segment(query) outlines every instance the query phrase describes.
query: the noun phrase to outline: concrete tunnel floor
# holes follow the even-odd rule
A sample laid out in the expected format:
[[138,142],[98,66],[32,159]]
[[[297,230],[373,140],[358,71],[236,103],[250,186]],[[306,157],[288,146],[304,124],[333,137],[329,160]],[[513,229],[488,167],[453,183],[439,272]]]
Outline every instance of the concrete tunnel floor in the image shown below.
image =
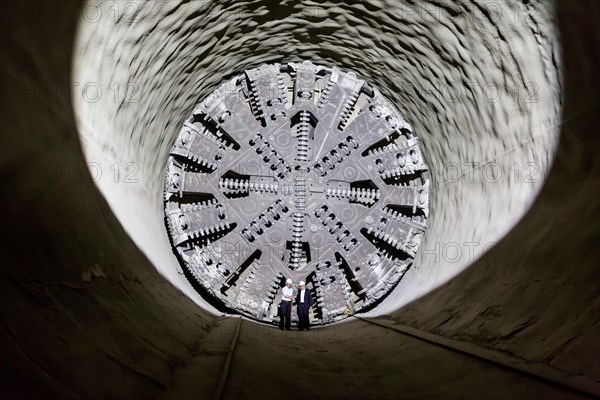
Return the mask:
[[[422,9],[403,2],[369,2],[354,6],[330,3],[274,6],[259,2],[79,3],[52,5],[29,0],[2,12],[2,91],[8,94],[0,104],[3,226],[7,227],[2,243],[1,358],[1,387],[6,398],[165,398],[217,397],[270,398],[310,396],[333,398],[583,398],[600,395],[598,263],[598,138],[599,100],[592,84],[598,60],[599,5],[593,1],[493,3],[494,8],[481,2],[433,2]],[[308,59],[352,68],[385,90],[422,137],[428,164],[434,166],[430,226],[417,264],[385,302],[369,314],[325,328],[288,334],[235,317],[221,318],[182,279],[166,238],[161,213],[162,173],[166,156],[183,116],[225,77],[248,66],[281,59]],[[433,86],[451,82],[461,89],[456,97],[430,90],[409,90],[415,83]],[[536,180],[515,179],[507,173],[511,166],[535,165]],[[135,182],[123,182],[124,170],[115,179],[113,163],[123,169],[129,161],[139,167]],[[503,175],[497,180],[470,168],[473,163],[498,165]],[[440,250],[455,242],[463,252],[457,259]],[[479,89],[490,84],[501,92],[498,99]],[[88,88],[92,83],[103,90],[96,102]],[[449,164],[462,168],[456,178],[447,175]],[[474,255],[464,243],[476,243]]]

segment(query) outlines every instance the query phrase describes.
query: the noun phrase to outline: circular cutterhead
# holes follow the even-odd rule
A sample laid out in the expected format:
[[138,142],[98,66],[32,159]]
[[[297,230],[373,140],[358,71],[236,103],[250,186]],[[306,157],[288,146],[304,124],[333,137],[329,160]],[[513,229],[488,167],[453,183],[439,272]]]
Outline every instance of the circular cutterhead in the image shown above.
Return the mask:
[[171,243],[185,271],[202,293],[224,308],[237,311],[257,320],[268,322],[273,318],[286,279],[304,280],[314,296],[313,323],[330,323],[371,307],[391,291],[412,264],[426,227],[428,212],[428,172],[418,140],[410,126],[391,103],[374,87],[360,79],[355,74],[306,62],[265,65],[246,71],[223,84],[196,107],[191,116],[185,121],[171,150],[167,165],[165,189],[165,215]]

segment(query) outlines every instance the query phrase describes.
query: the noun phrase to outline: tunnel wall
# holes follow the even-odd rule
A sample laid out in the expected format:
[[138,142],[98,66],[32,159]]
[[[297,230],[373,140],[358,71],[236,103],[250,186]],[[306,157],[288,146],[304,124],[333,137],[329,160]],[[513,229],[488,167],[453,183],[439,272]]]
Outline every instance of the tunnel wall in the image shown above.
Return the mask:
[[[215,323],[214,318],[172,285],[158,270],[149,250],[143,249],[131,225],[123,228],[115,204],[119,196],[97,191],[98,177],[86,168],[92,158],[81,155],[78,131],[70,104],[73,79],[70,73],[73,39],[79,19],[80,3],[62,7],[32,2],[22,2],[2,13],[1,78],[2,92],[11,94],[0,102],[1,139],[0,166],[2,185],[2,224],[8,232],[0,246],[2,261],[1,320],[2,392],[29,398],[151,398],[162,389],[171,387],[173,377],[197,352],[198,343]],[[565,58],[564,120],[559,124],[562,134],[558,153],[543,190],[527,215],[495,249],[455,279],[430,294],[395,312],[396,303],[375,321],[411,326],[513,355],[525,362],[544,363],[568,376],[586,379],[598,393],[598,298],[597,269],[598,203],[599,177],[598,140],[589,135],[598,130],[598,97],[591,84],[598,61],[597,3],[581,1],[560,9],[559,17]],[[324,329],[331,339],[312,353],[304,342],[293,343],[292,350],[301,351],[306,363],[316,358],[330,374],[336,371],[335,363],[351,363],[352,358],[339,357],[355,349],[356,363],[347,376],[402,376],[404,366],[401,349],[419,359],[422,348],[400,347],[398,338],[391,333],[379,336],[379,328],[351,323]],[[251,366],[273,358],[272,340],[250,341],[244,336],[237,354],[245,362],[232,374],[234,394],[244,393],[256,377]],[[486,375],[474,365],[450,394],[443,385],[458,378],[450,372],[431,383],[431,375],[422,376],[421,384],[437,387],[451,399],[471,392],[468,375],[480,376],[475,385],[484,385]],[[277,376],[294,374],[295,365],[282,364],[276,372],[262,370],[265,382],[276,382]],[[398,363],[379,363],[367,372],[359,367],[369,354],[381,359],[386,355]],[[524,379],[501,375],[495,385],[507,390]],[[111,161],[131,161],[120,156],[100,164],[103,176],[112,181]],[[516,247],[520,251],[525,240],[531,255],[515,261],[510,254]],[[521,396],[539,394],[538,387],[528,381],[519,388]],[[491,236],[495,241],[519,219],[518,209],[515,216]],[[156,187],[148,192],[148,202],[153,203],[161,183],[145,179]],[[388,383],[388,398],[401,384],[402,378]],[[504,399],[506,392],[495,390],[481,392]],[[536,188],[527,187],[525,199],[532,202]],[[419,386],[407,386],[406,397],[419,392]],[[160,154],[168,149],[169,143],[155,142]],[[435,356],[429,366],[448,365]],[[317,378],[309,373],[304,378],[318,387]],[[435,201],[448,206],[450,198],[441,197]],[[403,303],[416,297],[415,293],[404,295]],[[451,276],[464,268],[451,265]],[[260,50],[260,40],[246,44]],[[332,383],[336,375],[322,375]],[[377,337],[377,345],[364,339]],[[406,113],[416,127],[418,120]],[[302,387],[314,395],[311,385]],[[539,157],[548,161],[548,151]],[[355,331],[358,337],[346,340]],[[263,29],[250,22],[252,29]],[[247,61],[258,63],[258,56]]]
[[0,397],[11,399],[76,398],[152,398],[157,391],[170,385],[173,370],[191,357],[201,339],[214,323],[213,318],[158,274],[125,232],[93,182],[82,154],[72,111],[70,63],[79,7],[76,3],[57,6],[50,3],[22,2],[2,11],[0,59],[2,96],[0,118],[1,131],[0,158],[2,206],[1,221],[4,231],[0,248],[0,359]]
[[98,82],[100,88],[131,88],[131,93],[103,96],[94,102],[77,95],[74,103],[86,158],[105,166],[132,164],[139,168],[139,181],[131,185],[104,179],[98,184],[123,226],[164,276],[190,295],[191,291],[170,251],[162,219],[162,191],[165,160],[182,123],[194,106],[225,78],[264,62],[309,59],[316,63],[351,68],[383,91],[400,109],[422,140],[424,152],[432,172],[429,226],[415,264],[390,296],[372,314],[390,312],[417,298],[451,279],[497,242],[526,211],[544,179],[555,150],[560,116],[560,57],[552,3],[535,1],[525,6],[519,2],[439,2],[418,5],[395,1],[351,4],[321,3],[273,5],[267,2],[142,2],[117,16],[111,3],[86,5],[74,56],[74,76],[78,82]]
[[514,357],[515,361],[548,366],[573,384],[596,393],[600,392],[600,342],[597,338],[600,331],[600,289],[597,278],[600,255],[597,243],[597,231],[600,226],[600,205],[596,200],[600,190],[600,164],[595,156],[600,149],[600,143],[592,132],[598,132],[600,103],[596,89],[589,85],[589,74],[600,61],[597,45],[600,35],[594,23],[586,17],[600,14],[600,4],[591,2],[575,8],[564,2],[559,4],[559,23],[562,33],[565,68],[564,116],[560,124],[561,136],[555,161],[538,199],[524,218],[510,233],[464,273],[444,286],[389,316],[397,324],[414,327],[437,335],[475,344]]

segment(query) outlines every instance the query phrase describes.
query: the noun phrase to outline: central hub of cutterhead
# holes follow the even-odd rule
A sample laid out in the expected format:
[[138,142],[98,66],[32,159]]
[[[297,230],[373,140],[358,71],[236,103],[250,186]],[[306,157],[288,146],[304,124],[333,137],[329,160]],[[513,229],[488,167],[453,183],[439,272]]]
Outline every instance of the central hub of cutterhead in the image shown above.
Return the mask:
[[309,168],[301,166],[298,166],[293,174],[292,173],[290,179],[281,180],[281,192],[283,196],[287,196],[289,203],[293,206],[296,211],[301,211],[306,208],[307,194],[307,186],[311,181],[310,177],[308,176]]
[[165,212],[170,239],[186,273],[201,285],[201,291],[226,307],[268,323],[274,317],[284,279],[305,280],[316,297],[312,312],[313,324],[333,322],[373,305],[393,288],[412,264],[425,229],[428,212],[428,172],[416,137],[410,126],[377,89],[360,79],[353,73],[303,62],[267,65],[248,70],[225,83],[198,105],[184,124],[171,151],[166,173]]

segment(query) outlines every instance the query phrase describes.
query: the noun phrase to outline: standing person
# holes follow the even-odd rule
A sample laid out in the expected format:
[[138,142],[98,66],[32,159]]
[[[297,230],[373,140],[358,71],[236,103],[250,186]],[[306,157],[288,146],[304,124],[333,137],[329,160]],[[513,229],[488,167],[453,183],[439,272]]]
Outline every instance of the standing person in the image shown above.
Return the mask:
[[299,286],[298,292],[296,297],[297,311],[299,322],[298,326],[300,331],[305,329],[310,331],[309,320],[309,309],[311,305],[311,293],[310,289],[306,288],[304,281],[300,281]]
[[282,289],[282,297],[280,305],[280,318],[279,327],[282,331],[284,328],[284,319],[285,321],[285,329],[289,331],[291,328],[291,304],[293,299],[293,295],[292,280],[288,278],[286,281],[286,285]]

